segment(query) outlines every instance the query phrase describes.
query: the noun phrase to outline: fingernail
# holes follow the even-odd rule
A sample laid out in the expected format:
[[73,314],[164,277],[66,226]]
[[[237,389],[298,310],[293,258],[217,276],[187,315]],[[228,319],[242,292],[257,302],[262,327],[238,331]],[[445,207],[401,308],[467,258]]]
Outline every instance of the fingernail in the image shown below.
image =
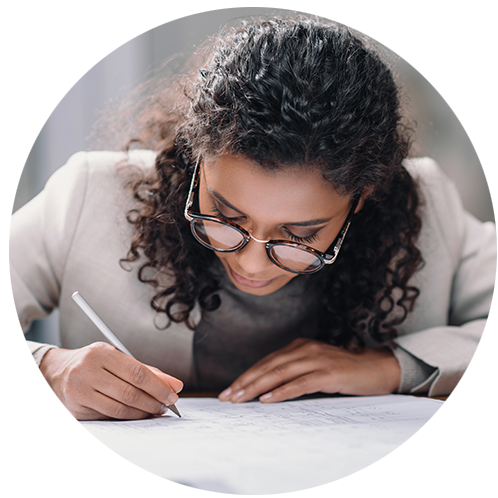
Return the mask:
[[169,409],[168,408],[167,406],[163,404],[163,405],[159,413],[161,415],[163,415],[167,413]]
[[219,394],[219,398],[227,398],[231,395],[232,391],[232,389],[231,388],[227,388],[227,389],[223,391],[223,392]]
[[265,401],[271,398],[272,397],[272,393],[271,392],[266,394],[265,394],[259,398],[261,402],[262,401]]
[[173,404],[177,402],[178,400],[178,396],[176,393],[172,392],[168,395],[167,400],[170,403],[168,404]]
[[242,397],[245,393],[245,390],[243,389],[241,389],[233,395],[232,399],[238,399]]

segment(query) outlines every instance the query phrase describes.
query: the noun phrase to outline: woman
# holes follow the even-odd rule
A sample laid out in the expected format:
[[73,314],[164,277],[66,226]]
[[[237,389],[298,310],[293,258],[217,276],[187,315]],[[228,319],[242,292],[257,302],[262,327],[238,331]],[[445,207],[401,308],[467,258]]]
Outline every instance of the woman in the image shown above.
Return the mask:
[[[315,392],[363,395],[402,392],[449,394],[467,367],[484,327],[492,296],[496,255],[494,226],[478,222],[463,210],[456,191],[433,162],[427,159],[408,159],[409,135],[402,122],[398,91],[390,70],[367,41],[336,25],[309,20],[275,20],[247,24],[222,36],[210,47],[197,70],[181,81],[181,91],[174,93],[170,87],[156,93],[142,119],[144,133],[123,153],[79,153],[54,175],[40,195],[14,216],[12,235],[12,279],[16,305],[23,328],[55,307],[60,307],[62,348],[30,344],[42,373],[67,408],[79,419],[110,418],[141,418],[161,413],[182,388],[222,391],[219,399],[240,403],[257,397],[263,402],[276,402]],[[100,334],[69,298],[78,289],[138,360],[131,359],[101,341]],[[154,150],[130,149],[135,143]]]

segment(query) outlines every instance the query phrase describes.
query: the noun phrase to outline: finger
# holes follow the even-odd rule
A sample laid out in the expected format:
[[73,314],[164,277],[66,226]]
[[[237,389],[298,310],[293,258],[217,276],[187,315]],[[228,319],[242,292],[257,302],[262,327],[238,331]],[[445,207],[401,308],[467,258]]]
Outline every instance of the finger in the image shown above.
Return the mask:
[[245,391],[246,387],[279,366],[290,362],[304,359],[306,355],[301,350],[303,343],[301,340],[295,340],[287,346],[268,355],[259,361],[240,376],[225,390],[219,396],[220,400],[224,401],[233,400],[241,397],[241,391]]
[[163,403],[134,385],[129,383],[109,372],[102,369],[98,384],[94,383],[94,389],[101,394],[131,408],[134,408],[149,414],[159,414],[164,413],[163,408]]
[[248,401],[290,382],[302,376],[311,373],[317,369],[316,361],[310,358],[304,358],[297,360],[293,360],[286,363],[279,363],[272,369],[266,372],[247,384],[241,389],[233,394],[231,401],[236,403]]
[[128,420],[137,420],[150,417],[150,413],[124,404],[97,391],[93,395],[93,409],[98,412],[101,416],[111,418],[109,419]]
[[323,386],[325,379],[327,382],[330,390],[327,392],[336,392],[331,386],[331,378],[326,376],[325,372],[319,371],[315,371],[299,377],[261,396],[259,400],[264,403],[271,403],[283,401],[296,398],[308,394],[310,394],[322,391]]
[[164,378],[157,375],[148,367],[136,360],[115,349],[110,351],[102,365],[102,367],[117,377],[148,394],[162,403],[169,405],[177,402],[178,397],[174,389],[166,382]]

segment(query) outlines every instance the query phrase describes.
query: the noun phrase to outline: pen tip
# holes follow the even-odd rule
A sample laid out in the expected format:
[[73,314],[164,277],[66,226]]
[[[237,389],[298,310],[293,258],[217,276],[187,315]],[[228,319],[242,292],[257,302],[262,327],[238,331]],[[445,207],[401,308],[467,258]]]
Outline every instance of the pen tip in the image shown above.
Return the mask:
[[172,411],[180,418],[181,418],[181,416],[178,410],[174,404],[170,404],[172,405],[168,405],[168,408]]

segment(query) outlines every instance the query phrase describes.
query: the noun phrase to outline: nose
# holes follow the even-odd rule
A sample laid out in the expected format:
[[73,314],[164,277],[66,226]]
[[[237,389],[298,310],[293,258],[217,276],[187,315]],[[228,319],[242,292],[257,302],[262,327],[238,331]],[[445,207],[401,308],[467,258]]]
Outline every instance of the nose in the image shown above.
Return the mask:
[[249,236],[255,241],[259,243],[263,243],[266,244],[271,239],[262,240],[257,238],[250,233],[249,232]]
[[236,253],[238,265],[249,275],[255,275],[264,271],[273,266],[273,265],[267,254],[265,245],[268,240],[262,240],[257,238],[250,234],[251,239],[245,247]]

